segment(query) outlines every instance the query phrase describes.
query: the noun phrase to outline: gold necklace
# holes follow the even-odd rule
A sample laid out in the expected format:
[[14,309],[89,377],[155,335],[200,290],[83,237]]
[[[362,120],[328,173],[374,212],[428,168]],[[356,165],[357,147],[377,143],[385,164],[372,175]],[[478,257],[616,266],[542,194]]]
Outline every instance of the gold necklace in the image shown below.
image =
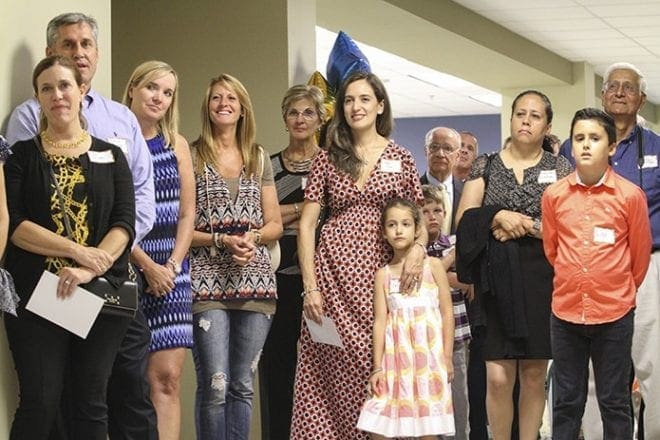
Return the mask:
[[57,149],[74,149],[79,147],[87,138],[88,133],[84,130],[82,130],[81,134],[78,139],[72,142],[66,142],[56,141],[51,138],[46,132],[47,131],[42,131],[40,134],[44,141],[52,146]]

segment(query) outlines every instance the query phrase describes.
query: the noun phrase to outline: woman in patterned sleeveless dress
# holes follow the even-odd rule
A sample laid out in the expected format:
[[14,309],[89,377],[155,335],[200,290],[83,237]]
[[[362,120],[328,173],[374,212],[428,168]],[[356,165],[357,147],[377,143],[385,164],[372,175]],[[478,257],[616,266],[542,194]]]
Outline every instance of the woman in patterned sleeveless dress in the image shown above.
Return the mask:
[[[371,367],[372,299],[375,271],[387,261],[388,252],[380,227],[381,211],[387,201],[398,196],[422,205],[423,201],[417,168],[410,152],[387,139],[391,132],[392,116],[389,100],[382,82],[373,74],[357,73],[350,76],[340,89],[335,106],[335,114],[328,131],[328,150],[319,152],[312,166],[305,191],[305,200],[299,228],[298,251],[305,294],[303,307],[306,317],[318,322],[324,314],[335,322],[343,344],[343,348],[312,342],[306,324],[302,326],[299,355],[296,373],[291,435],[293,439],[368,439],[368,434],[356,429],[359,413],[364,401]],[[409,290],[421,272],[421,262],[425,255],[426,232],[424,227],[422,243],[413,250],[404,264],[402,280],[405,292]],[[314,246],[317,220],[324,205],[329,209],[329,217],[322,228],[318,246]]]
[[192,300],[187,253],[191,242],[194,216],[194,182],[191,158],[188,143],[178,132],[178,81],[176,73],[168,64],[158,61],[149,61],[138,66],[128,81],[124,95],[124,102],[136,116],[150,151],[153,162],[156,210],[156,220],[150,233],[134,246],[131,257],[143,276],[143,290],[140,295],[140,306],[146,316],[151,332],[150,354],[148,364],[148,376],[151,387],[151,397],[157,413],[159,438],[163,440],[178,439],[180,435],[180,380],[186,349],[192,347]]
[[196,404],[197,438],[201,440],[229,439],[248,440],[252,410],[253,382],[262,349],[271,324],[276,304],[276,283],[266,243],[275,241],[282,235],[282,224],[271,164],[262,147],[255,143],[255,122],[253,108],[247,91],[237,79],[227,74],[222,74],[210,81],[202,106],[202,134],[193,144],[193,153],[196,182],[196,212],[191,254],[191,277],[193,293],[194,339],[193,355],[197,372],[197,393]]

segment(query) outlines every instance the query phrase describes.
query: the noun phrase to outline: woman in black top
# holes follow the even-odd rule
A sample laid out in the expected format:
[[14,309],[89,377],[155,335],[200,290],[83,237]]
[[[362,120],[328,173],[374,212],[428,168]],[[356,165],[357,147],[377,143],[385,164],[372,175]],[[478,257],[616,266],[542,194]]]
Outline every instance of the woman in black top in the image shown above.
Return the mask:
[[[473,279],[485,313],[486,331],[484,350],[487,372],[487,394],[486,403],[490,428],[495,440],[510,440],[513,414],[512,394],[517,375],[520,380],[519,417],[520,440],[536,440],[545,402],[544,387],[547,361],[551,356],[549,326],[553,270],[544,256],[540,223],[541,210],[540,203],[542,192],[548,185],[569,174],[571,170],[569,163],[563,158],[557,158],[542,149],[544,137],[550,132],[553,112],[549,99],[541,92],[530,90],[517,95],[512,105],[510,146],[491,157],[483,155],[476,159],[464,187],[456,218],[457,225],[458,261],[466,264],[466,254],[483,245],[483,270],[491,275],[485,284],[481,279]],[[466,281],[459,268],[460,281]]]
[[[9,235],[10,239],[5,266],[13,276],[21,300],[17,318],[5,314],[5,324],[19,382],[20,400],[11,431],[11,439],[47,439],[53,426],[65,382],[69,386],[72,403],[69,438],[105,440],[107,435],[106,387],[115,356],[130,319],[99,315],[85,340],[24,309],[41,275],[46,270],[59,276],[56,295],[65,301],[77,287],[101,275],[117,286],[128,279],[128,254],[134,235],[135,209],[132,179],[125,157],[119,148],[92,137],[85,131],[80,111],[85,89],[80,74],[70,59],[52,55],[41,61],[33,72],[33,88],[42,110],[41,133],[35,138],[14,144],[12,153],[5,165],[5,180],[10,218]],[[64,215],[68,218],[73,233],[69,240]],[[72,380],[64,381],[66,371],[71,373]],[[55,190],[55,181],[62,195]]]
[[286,92],[281,106],[285,129],[289,134],[289,143],[285,149],[271,157],[271,161],[284,229],[284,233],[279,242],[281,250],[281,260],[277,273],[278,298],[277,309],[264,349],[260,367],[260,390],[262,406],[262,432],[265,439],[282,439],[290,437],[290,427],[293,398],[293,388],[297,355],[297,343],[301,327],[302,305],[301,293],[303,289],[296,249],[297,234],[307,177],[312,161],[320,149],[317,143],[316,136],[325,118],[324,98],[320,89],[314,86],[295,85]]

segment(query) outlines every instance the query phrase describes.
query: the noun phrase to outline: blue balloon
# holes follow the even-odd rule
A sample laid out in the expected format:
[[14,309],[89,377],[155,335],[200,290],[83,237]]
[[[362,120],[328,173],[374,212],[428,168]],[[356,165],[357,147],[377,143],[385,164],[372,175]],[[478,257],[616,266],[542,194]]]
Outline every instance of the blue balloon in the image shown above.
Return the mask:
[[344,32],[340,31],[329,56],[326,75],[328,82],[334,93],[338,90],[343,81],[354,72],[371,72],[371,67],[366,57],[352,39]]

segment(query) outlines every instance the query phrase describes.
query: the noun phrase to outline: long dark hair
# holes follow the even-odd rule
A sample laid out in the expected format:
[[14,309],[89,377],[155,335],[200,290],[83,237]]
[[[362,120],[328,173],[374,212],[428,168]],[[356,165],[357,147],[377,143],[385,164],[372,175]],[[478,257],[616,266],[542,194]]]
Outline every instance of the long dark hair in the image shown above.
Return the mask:
[[344,109],[344,102],[348,86],[355,81],[366,80],[371,87],[378,102],[383,102],[383,112],[376,117],[376,132],[387,139],[392,132],[393,122],[390,102],[385,87],[379,78],[374,73],[356,72],[348,77],[341,87],[336,97],[334,116],[328,128],[326,140],[330,162],[339,170],[347,173],[354,179],[358,178],[363,162],[357,155],[351,130],[346,120]]

